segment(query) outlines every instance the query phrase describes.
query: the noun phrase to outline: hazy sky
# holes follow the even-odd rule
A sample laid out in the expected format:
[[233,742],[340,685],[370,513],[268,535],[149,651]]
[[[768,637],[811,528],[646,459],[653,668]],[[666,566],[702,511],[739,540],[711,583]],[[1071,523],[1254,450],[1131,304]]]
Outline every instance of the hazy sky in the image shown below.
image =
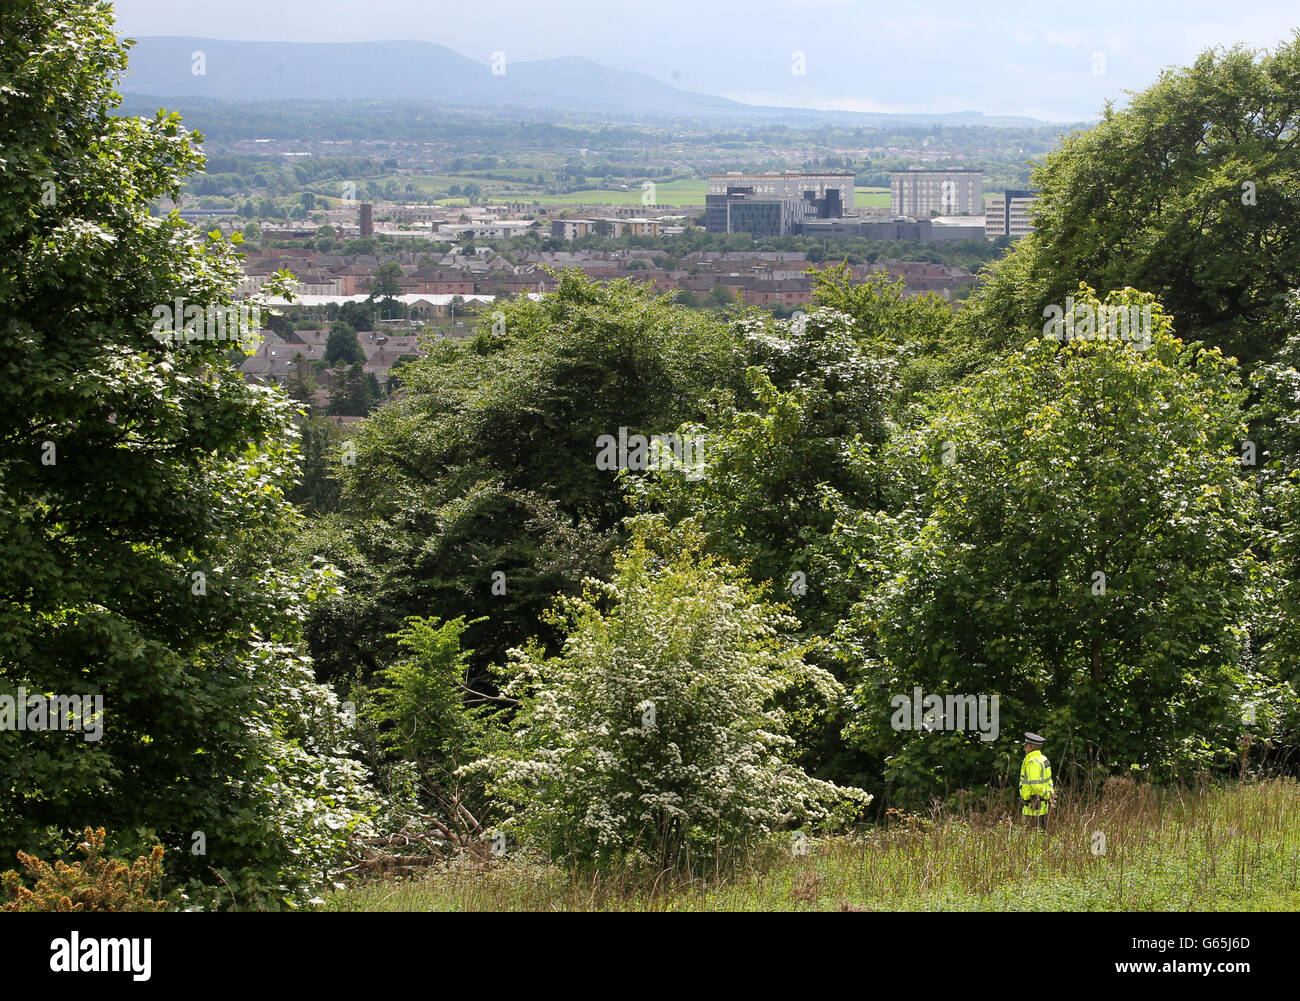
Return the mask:
[[1125,90],[1141,89],[1154,81],[1163,67],[1189,63],[1205,47],[1236,43],[1272,48],[1300,27],[1300,7],[1295,0],[1108,0],[1028,2],[1001,0],[914,3],[907,0],[666,0],[652,4],[617,0],[495,0],[485,3],[445,0],[117,0],[119,30],[128,35],[194,35],[225,39],[303,41],[415,39],[441,43],[486,64],[497,50],[513,61],[577,55],[614,68],[639,71],[682,88],[760,104],[922,113],[977,110],[992,114],[1023,114],[1058,121],[1095,118],[1107,96],[1122,102]]

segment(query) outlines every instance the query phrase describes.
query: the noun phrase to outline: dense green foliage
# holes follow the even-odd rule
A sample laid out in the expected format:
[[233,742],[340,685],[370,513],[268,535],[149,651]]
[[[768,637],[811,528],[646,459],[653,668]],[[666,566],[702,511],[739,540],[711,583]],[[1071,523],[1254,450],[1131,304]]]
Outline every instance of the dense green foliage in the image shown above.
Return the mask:
[[1185,773],[1234,759],[1243,706],[1261,694],[1262,682],[1249,671],[1244,645],[1259,614],[1260,571],[1251,549],[1256,521],[1254,490],[1240,472],[1244,390],[1234,368],[1215,352],[1186,346],[1168,336],[1168,319],[1156,312],[1153,344],[1144,352],[1117,341],[1035,342],[923,405],[919,425],[895,437],[882,458],[900,515],[886,525],[855,522],[844,541],[864,559],[878,561],[879,581],[840,633],[861,666],[853,728],[856,738],[890,756],[886,776],[902,785],[960,788],[990,781],[1005,747],[970,732],[902,734],[889,729],[889,696],[900,691],[998,693],[1002,728],[1013,734],[1042,727],[1053,733],[1054,761]]
[[342,363],[351,364],[364,362],[364,354],[357,338],[356,330],[345,321],[339,320],[331,324],[330,332],[327,338],[324,359],[327,364],[334,365]]
[[1068,136],[1034,173],[1034,185],[1042,191],[1034,207],[1036,230],[993,269],[993,279],[968,316],[971,331],[998,346],[1021,343],[1041,327],[1044,306],[1063,303],[1081,281],[1102,291],[1130,286],[1153,293],[1173,318],[1180,337],[1205,341],[1252,365],[1280,347],[1285,294],[1300,285],[1300,151],[1296,105],[1300,76],[1300,33],[1261,59],[1242,47],[1205,53],[1190,67],[1170,70],[1120,112],[1109,107],[1097,127]]
[[480,652],[474,666],[481,672],[533,632],[555,593],[577,593],[584,576],[606,570],[627,506],[613,473],[596,469],[596,440],[602,434],[667,432],[702,412],[702,399],[712,386],[734,383],[737,370],[726,332],[707,318],[670,305],[627,283],[601,287],[567,274],[556,293],[539,302],[519,300],[482,319],[482,331],[476,339],[438,342],[424,359],[402,368],[403,393],[374,414],[356,438],[356,464],[340,468],[346,479],[343,515],[304,537],[302,545],[335,561],[353,582],[347,595],[330,603],[312,622],[312,652],[329,677],[373,672],[393,650],[387,638],[407,616],[435,613],[444,618],[490,616],[490,624],[471,626],[466,639]]
[[152,831],[168,851],[173,882],[218,879],[274,899],[319,881],[364,807],[361,769],[350,759],[333,694],[316,684],[298,641],[311,599],[332,586],[322,567],[274,564],[269,553],[298,518],[283,497],[295,474],[289,406],[279,394],[245,383],[215,339],[168,346],[151,337],[152,310],[175,301],[225,305],[241,273],[231,246],[201,237],[177,218],[152,219],[148,207],[203,162],[174,114],[144,120],[112,117],[113,78],[126,64],[107,5],[60,2],[7,4],[0,13],[0,156],[0,342],[6,362],[0,398],[0,691],[102,696],[101,739],[51,731],[0,729],[0,857],[40,847],[47,830]]
[[[1260,628],[1252,646],[1268,676],[1300,693],[1300,291],[1292,291],[1289,301],[1285,343],[1270,362],[1256,370],[1254,384],[1259,400],[1251,414],[1259,482],[1262,531],[1271,572],[1272,600],[1264,611]],[[1294,734],[1300,731],[1300,717],[1294,704],[1275,700],[1256,707],[1267,732]]]

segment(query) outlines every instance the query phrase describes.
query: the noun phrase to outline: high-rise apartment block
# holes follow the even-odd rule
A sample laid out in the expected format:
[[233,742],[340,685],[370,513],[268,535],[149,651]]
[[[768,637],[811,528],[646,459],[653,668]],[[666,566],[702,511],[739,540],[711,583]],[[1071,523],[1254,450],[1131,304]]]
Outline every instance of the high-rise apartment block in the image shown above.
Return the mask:
[[971,214],[984,215],[983,192],[983,173],[979,170],[962,168],[958,169],[912,169],[891,172],[891,209],[896,216],[923,219],[935,215],[946,216]]
[[790,235],[800,232],[803,223],[811,219],[839,218],[853,213],[855,175],[848,173],[778,173],[756,174],[729,173],[709,176],[705,215],[706,231],[717,233],[747,232],[757,237]]
[[993,197],[988,204],[986,214],[986,236],[990,239],[1005,236],[1017,239],[1026,235],[1034,229],[1030,212],[1037,195],[1036,191],[1007,189],[1004,194]]

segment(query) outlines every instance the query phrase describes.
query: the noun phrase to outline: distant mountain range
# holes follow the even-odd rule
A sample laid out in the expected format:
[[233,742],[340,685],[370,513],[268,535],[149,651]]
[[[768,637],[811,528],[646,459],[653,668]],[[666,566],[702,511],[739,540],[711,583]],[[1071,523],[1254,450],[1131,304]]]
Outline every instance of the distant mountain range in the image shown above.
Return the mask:
[[[502,74],[443,45],[417,41],[314,43],[233,41],[181,36],[140,37],[130,53],[128,70],[121,87],[122,94],[165,98],[202,97],[229,100],[413,100],[498,108],[553,108],[562,110],[670,118],[776,120],[791,122],[812,121],[863,126],[929,124],[1029,127],[1052,124],[1038,119],[967,112],[931,115],[865,113],[753,106],[719,97],[681,90],[640,73],[612,69],[579,57],[505,63]],[[195,71],[201,66],[193,54],[202,53],[201,74]]]

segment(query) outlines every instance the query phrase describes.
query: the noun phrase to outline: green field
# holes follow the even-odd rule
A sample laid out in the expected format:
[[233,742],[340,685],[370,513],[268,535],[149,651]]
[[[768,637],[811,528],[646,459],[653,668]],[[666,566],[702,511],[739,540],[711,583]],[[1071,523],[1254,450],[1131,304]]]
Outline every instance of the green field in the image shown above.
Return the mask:
[[808,854],[795,857],[787,835],[728,878],[701,879],[655,890],[607,879],[578,879],[542,861],[516,858],[490,867],[449,867],[416,879],[372,881],[329,895],[324,908],[341,911],[599,910],[968,910],[1011,911],[1300,910],[1300,784],[1287,780],[1193,790],[1159,790],[1127,780],[1109,780],[1101,796],[1087,802],[1064,802],[1045,834],[1026,829],[1017,817],[984,813],[933,819],[913,816],[848,837],[808,843]]
[[[619,189],[587,189],[561,194],[527,194],[520,196],[521,200],[534,201],[543,205],[573,205],[588,204],[595,205],[628,206],[642,204],[642,190],[639,183],[629,185],[627,190]],[[680,180],[655,185],[653,205],[668,206],[704,205],[707,188],[707,180]]]
[[[641,204],[641,189],[637,186],[625,191],[593,189],[557,195],[535,196],[535,200],[542,204],[550,205],[587,204],[630,205]],[[657,185],[655,193],[657,204],[671,206],[704,205],[708,182],[702,179],[678,181]],[[855,188],[855,204],[859,207],[888,207],[890,203],[889,188]]]
[[891,205],[890,188],[855,187],[855,206],[859,208],[887,208]]
[[[398,181],[427,196],[437,192],[444,192],[454,185],[462,188],[469,183],[477,184],[482,189],[481,204],[503,201],[517,201],[548,206],[594,205],[633,206],[642,204],[641,182],[630,182],[626,189],[592,188],[559,194],[546,194],[530,179],[548,172],[536,169],[503,168],[492,171],[385,177],[380,181]],[[707,191],[707,179],[688,179],[656,184],[654,204],[663,207],[703,206]],[[857,187],[855,191],[855,204],[861,208],[890,206],[889,188]],[[469,205],[465,197],[448,197],[434,200],[438,204],[453,208]],[[318,194],[334,203],[334,192],[322,189]],[[509,175],[514,181],[490,179],[486,174]]]

